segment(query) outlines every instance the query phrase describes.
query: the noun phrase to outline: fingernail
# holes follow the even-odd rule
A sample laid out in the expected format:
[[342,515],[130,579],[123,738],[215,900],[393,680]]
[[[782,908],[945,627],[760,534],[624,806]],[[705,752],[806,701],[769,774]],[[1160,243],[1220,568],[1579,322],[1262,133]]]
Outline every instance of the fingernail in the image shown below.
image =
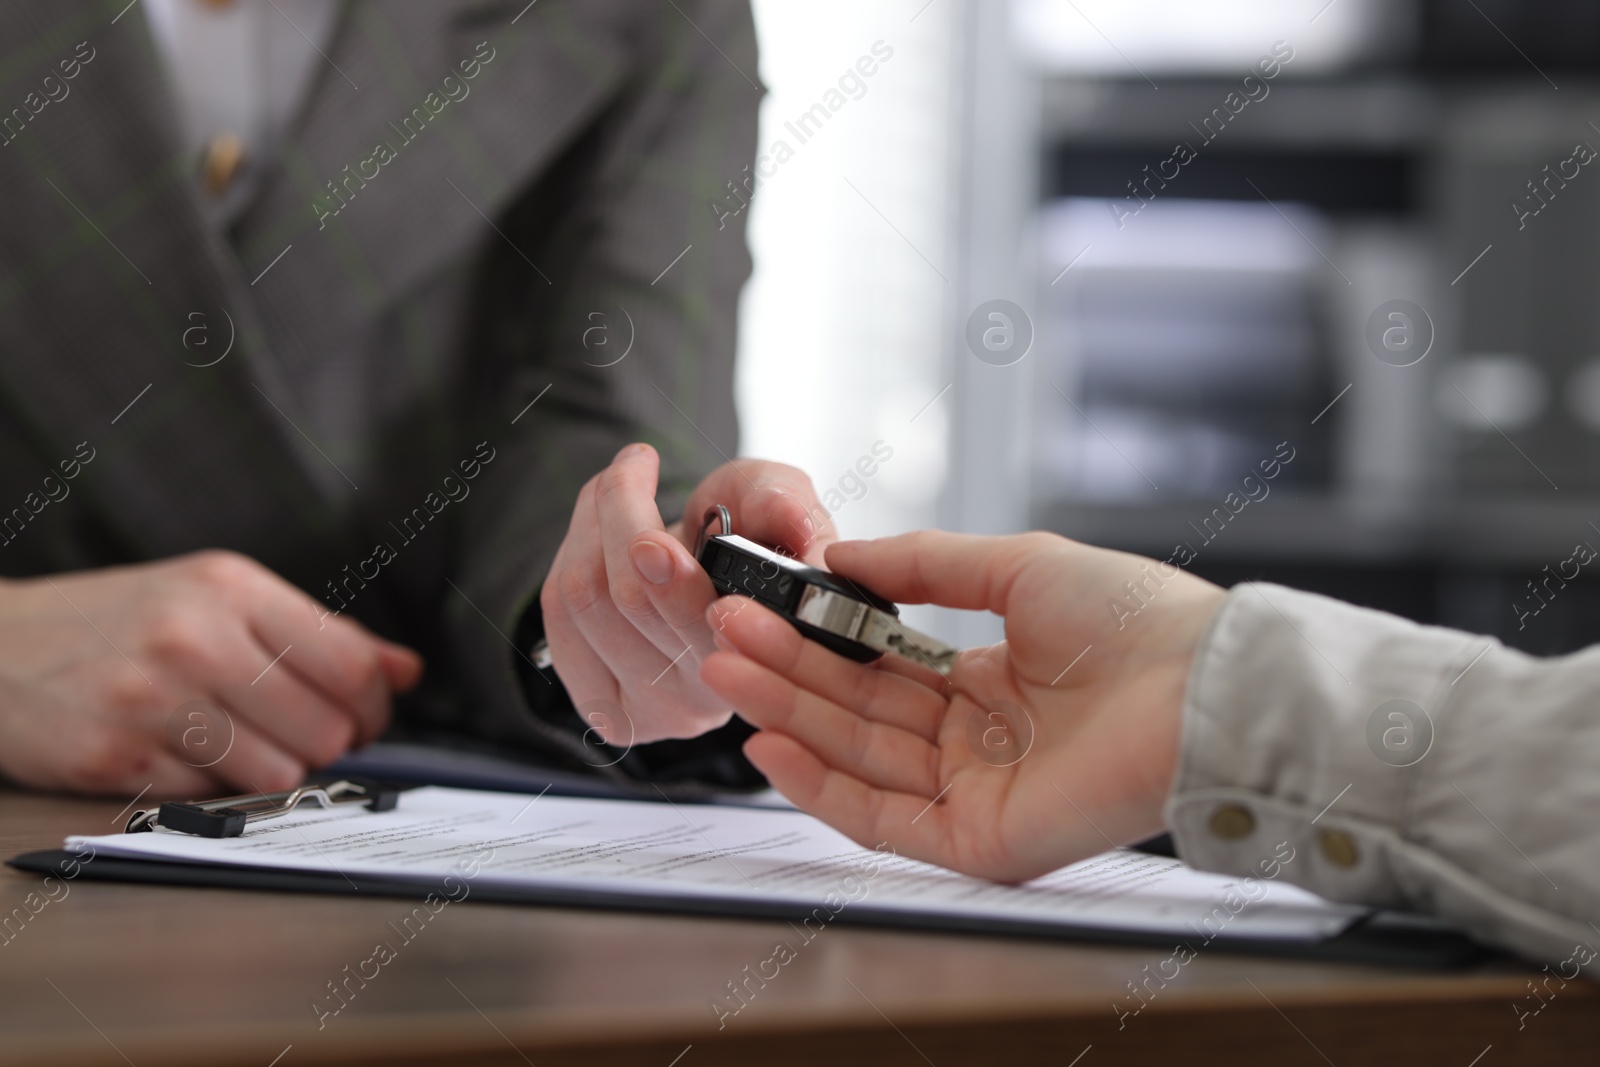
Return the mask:
[[614,462],[629,458],[641,453],[648,447],[642,443],[633,443],[623,447],[614,458]]
[[674,567],[671,555],[661,545],[647,540],[636,543],[630,550],[630,557],[636,569],[645,580],[654,585],[665,585],[672,579]]
[[287,790],[296,788],[303,783],[308,770],[292,757],[274,750],[268,760],[273,766],[273,771],[266,777],[277,782],[279,790]]
[[721,650],[725,652],[734,653],[738,651],[735,645],[722,633],[717,631],[713,631],[713,639],[716,646]]

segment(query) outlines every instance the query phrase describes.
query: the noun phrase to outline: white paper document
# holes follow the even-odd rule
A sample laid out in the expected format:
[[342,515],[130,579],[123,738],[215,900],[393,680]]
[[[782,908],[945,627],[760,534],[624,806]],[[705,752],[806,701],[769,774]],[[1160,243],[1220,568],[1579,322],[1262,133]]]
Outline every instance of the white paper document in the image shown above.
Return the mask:
[[1318,941],[1338,934],[1367,910],[1332,904],[1276,878],[1238,879],[1196,872],[1176,861],[1118,849],[1020,885],[1001,885],[952,873],[881,850],[864,849],[811,817],[797,811],[518,795],[425,786],[402,794],[396,810],[378,814],[358,808],[302,808],[288,816],[253,824],[237,839],[206,839],[171,831],[69,838],[69,844],[88,843],[98,855],[432,882],[441,898],[458,899],[471,887],[490,886],[578,898],[638,901],[641,907],[723,903],[730,913],[780,906],[827,921],[845,911],[905,923],[1093,929],[1209,940],[1216,936]]

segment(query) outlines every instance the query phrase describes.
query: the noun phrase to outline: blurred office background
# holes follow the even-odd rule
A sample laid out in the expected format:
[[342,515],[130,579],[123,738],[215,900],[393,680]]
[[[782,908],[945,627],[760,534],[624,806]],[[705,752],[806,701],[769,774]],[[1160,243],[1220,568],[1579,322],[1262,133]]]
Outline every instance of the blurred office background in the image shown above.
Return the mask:
[[[933,524],[988,533],[1038,527],[1167,559],[1184,542],[1197,551],[1190,570],[1218,581],[1275,580],[1432,621],[1493,634],[1533,652],[1558,652],[1600,640],[1600,599],[1576,545],[1600,546],[1600,170],[1587,164],[1600,144],[1600,6],[1568,0],[887,0],[873,3],[755,1],[766,86],[761,151],[787,139],[794,152],[755,193],[750,226],[758,272],[745,296],[740,394],[747,452],[790,460],[839,493],[836,520],[847,535],[876,535]],[[802,145],[789,129],[880,41],[893,50]],[[1289,441],[1295,458],[1209,541],[1201,524]],[[993,636],[992,620],[922,616],[922,622],[965,642]],[[894,453],[868,476],[847,477],[880,441]],[[984,352],[973,340],[991,329],[1016,349]]]

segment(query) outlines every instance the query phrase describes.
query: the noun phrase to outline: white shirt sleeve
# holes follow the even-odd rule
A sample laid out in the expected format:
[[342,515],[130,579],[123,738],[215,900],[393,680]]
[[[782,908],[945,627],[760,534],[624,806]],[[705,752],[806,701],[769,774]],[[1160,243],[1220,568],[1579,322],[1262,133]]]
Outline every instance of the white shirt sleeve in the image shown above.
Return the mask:
[[1600,647],[1544,661],[1507,649],[1490,638],[1419,625],[1385,614],[1272,585],[1245,583],[1225,598],[1196,656],[1185,697],[1180,764],[1165,814],[1180,855],[1195,867],[1237,874],[1251,873],[1276,854],[1297,857],[1281,866],[1284,878],[1333,900],[1402,908],[1441,916],[1483,940],[1541,960],[1570,962],[1596,976],[1600,923]]

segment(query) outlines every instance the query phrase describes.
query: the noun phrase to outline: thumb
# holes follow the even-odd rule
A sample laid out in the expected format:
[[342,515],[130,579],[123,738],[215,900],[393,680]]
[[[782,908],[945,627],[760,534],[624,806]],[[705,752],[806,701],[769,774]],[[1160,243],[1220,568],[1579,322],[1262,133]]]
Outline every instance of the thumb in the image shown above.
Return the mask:
[[929,603],[958,609],[987,610],[1004,615],[1012,586],[1027,565],[1035,559],[1068,543],[1048,533],[997,537],[959,534],[930,530],[876,540],[841,542],[829,546],[825,555],[829,568],[895,602],[913,604]]

